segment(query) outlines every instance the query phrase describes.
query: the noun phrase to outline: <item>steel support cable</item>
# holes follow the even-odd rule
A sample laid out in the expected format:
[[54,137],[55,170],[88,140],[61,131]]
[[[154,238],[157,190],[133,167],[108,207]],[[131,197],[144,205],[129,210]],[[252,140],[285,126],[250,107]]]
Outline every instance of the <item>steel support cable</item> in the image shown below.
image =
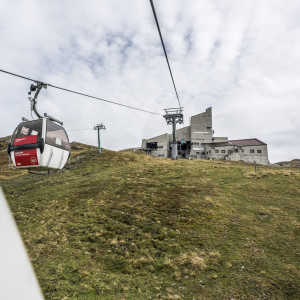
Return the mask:
[[93,130],[93,128],[88,128],[86,129],[80,129],[68,130],[66,129],[67,132],[71,132],[82,131]]
[[[68,92],[80,95],[86,97],[101,101],[117,105],[128,108],[144,112],[156,115],[162,116],[162,114],[157,113],[142,109],[127,105],[112,101],[97,97],[86,94],[79,92],[75,91],[60,87],[50,84],[47,83],[46,85],[54,88],[62,90]],[[23,76],[10,72],[0,69],[0,73],[1,72],[14,76],[31,81],[38,83],[43,83],[43,82],[36,80]]]
[[155,20],[159,34],[161,42],[164,52],[165,56],[168,66],[171,77],[175,91],[179,106],[181,109],[181,106],[179,98],[175,84],[175,83],[171,69],[168,58],[164,43],[160,28],[158,21],[158,19],[155,10],[154,5],[152,0],[150,0],[150,2],[152,9]]

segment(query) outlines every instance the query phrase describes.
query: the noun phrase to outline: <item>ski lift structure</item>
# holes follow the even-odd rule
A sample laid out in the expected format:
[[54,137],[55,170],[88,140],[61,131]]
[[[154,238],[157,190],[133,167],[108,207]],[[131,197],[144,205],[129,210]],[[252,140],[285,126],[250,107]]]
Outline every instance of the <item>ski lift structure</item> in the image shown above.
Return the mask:
[[34,97],[29,97],[31,104],[31,109],[36,115],[38,119],[32,120],[22,118],[22,122],[18,125],[14,131],[8,146],[8,153],[13,163],[15,168],[19,169],[24,168],[39,168],[43,170],[63,169],[70,155],[70,145],[67,133],[62,126],[64,123],[56,119],[46,113],[42,117],[37,110],[37,98],[42,88],[47,88],[47,84],[41,82],[37,82],[31,85],[29,95],[33,92],[35,92]]

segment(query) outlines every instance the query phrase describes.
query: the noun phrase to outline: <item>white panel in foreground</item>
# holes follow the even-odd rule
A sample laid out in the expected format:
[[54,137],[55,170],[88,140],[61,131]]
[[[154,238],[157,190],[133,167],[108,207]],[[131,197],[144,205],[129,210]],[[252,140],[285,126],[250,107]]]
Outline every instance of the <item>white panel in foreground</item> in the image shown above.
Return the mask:
[[44,299],[41,292],[32,267],[19,233],[1,188],[0,189],[0,299],[11,300],[29,300]]

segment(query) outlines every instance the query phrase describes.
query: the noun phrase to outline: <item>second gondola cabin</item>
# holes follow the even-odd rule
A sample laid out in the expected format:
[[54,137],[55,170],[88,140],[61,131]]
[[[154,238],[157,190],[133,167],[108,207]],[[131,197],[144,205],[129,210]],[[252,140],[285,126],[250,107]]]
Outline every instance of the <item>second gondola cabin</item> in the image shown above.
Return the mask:
[[68,160],[70,153],[70,146],[67,134],[64,128],[46,117],[44,117],[39,119],[20,123],[15,130],[12,136],[11,141],[8,147],[8,151],[13,163],[16,168],[35,168],[40,167],[50,169],[62,169]]

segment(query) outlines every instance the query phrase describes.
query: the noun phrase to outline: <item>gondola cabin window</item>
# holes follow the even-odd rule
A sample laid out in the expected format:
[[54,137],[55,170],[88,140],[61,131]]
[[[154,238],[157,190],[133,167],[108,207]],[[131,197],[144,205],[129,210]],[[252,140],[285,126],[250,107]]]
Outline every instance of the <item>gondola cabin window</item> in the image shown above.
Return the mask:
[[46,138],[45,142],[46,144],[51,145],[55,147],[69,151],[69,143],[67,135],[63,127],[62,127],[47,120],[46,133]]
[[25,122],[20,124],[16,129],[13,135],[12,139],[12,143],[14,143],[16,138],[19,138],[31,136],[37,136],[37,141],[41,141],[40,140],[42,133],[42,120],[34,120],[36,121]]

